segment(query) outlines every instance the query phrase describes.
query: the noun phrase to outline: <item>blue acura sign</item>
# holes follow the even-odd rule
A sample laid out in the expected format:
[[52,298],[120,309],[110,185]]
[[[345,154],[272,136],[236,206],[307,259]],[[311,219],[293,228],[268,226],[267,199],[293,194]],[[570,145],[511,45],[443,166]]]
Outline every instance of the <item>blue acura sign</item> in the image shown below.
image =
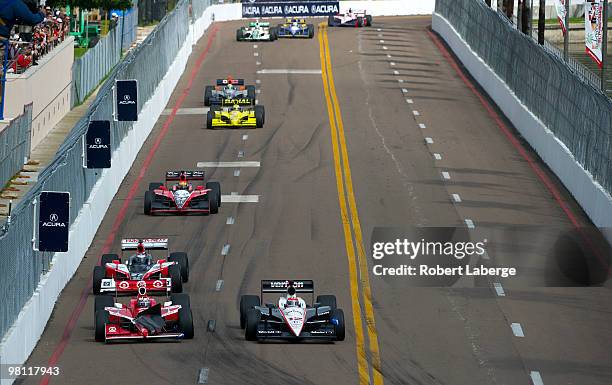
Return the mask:
[[278,1],[276,2],[259,2],[247,3],[243,2],[242,9],[242,15],[245,18],[260,17],[281,17],[304,16],[325,16],[339,13],[339,1],[304,1],[286,2]]

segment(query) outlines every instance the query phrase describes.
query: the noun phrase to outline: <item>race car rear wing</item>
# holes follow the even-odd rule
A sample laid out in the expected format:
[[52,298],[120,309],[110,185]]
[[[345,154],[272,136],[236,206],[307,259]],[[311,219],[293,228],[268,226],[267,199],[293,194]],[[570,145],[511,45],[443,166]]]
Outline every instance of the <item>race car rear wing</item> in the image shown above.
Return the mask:
[[[146,239],[141,239],[142,242],[146,250],[168,250],[168,238],[150,238]],[[122,250],[136,250],[140,240],[138,239],[121,239],[121,246]]]
[[242,106],[245,105],[253,105],[255,101],[254,99],[246,98],[235,98],[233,99],[222,99],[221,104],[224,106],[228,106],[235,105],[237,104]]
[[261,280],[261,293],[285,293],[289,286],[289,282],[293,282],[293,286],[296,290],[296,293],[314,293],[314,280]]
[[227,84],[237,85],[241,86],[244,85],[244,79],[217,79],[216,81],[216,85],[218,86],[229,85]]
[[180,180],[180,177],[181,173],[184,173],[187,180],[204,180],[204,171],[167,171],[166,174],[166,181],[176,181]]

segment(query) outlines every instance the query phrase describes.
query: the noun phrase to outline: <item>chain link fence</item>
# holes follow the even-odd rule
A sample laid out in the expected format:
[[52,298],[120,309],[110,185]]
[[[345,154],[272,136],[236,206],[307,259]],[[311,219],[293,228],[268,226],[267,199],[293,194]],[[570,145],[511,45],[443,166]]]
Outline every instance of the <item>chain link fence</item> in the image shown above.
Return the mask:
[[5,185],[22,169],[25,159],[29,158],[30,152],[31,131],[32,117],[32,104],[24,106],[24,113],[11,120],[9,124],[0,131],[0,187]]
[[116,79],[137,79],[139,90],[139,112],[150,97],[174,60],[180,48],[185,41],[189,30],[189,4],[187,0],[180,0],[174,10],[165,17],[142,43],[126,55],[124,59],[112,70],[107,81],[103,84],[84,117],[80,119],[59,149],[53,161],[40,173],[38,181],[33,187],[14,208],[10,226],[5,225],[0,233],[0,291],[4,296],[4,300],[0,302],[0,339],[2,338],[34,291],[43,272],[48,266],[50,256],[32,250],[32,241],[34,226],[34,207],[33,203],[41,191],[68,191],[71,195],[70,223],[74,221],[100,175],[93,170],[83,169],[82,164],[82,140],[90,120],[111,120],[111,139],[113,148],[117,149],[121,141],[133,127],[131,122],[112,122],[113,102],[112,88]]
[[612,100],[606,97],[586,74],[580,71],[573,65],[564,62],[558,51],[549,45],[541,46],[530,37],[519,32],[501,12],[497,13],[480,0],[436,0],[436,12],[448,20],[462,37],[484,62],[488,64],[516,95],[523,104],[542,121],[569,150],[578,161],[606,191],[612,192]]

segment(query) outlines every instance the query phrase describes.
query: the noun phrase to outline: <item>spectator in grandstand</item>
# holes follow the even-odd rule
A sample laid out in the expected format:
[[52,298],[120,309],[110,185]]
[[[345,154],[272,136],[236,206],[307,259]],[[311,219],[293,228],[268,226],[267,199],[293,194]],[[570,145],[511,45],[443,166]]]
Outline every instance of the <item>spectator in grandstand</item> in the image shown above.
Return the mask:
[[4,39],[8,39],[14,26],[18,19],[20,24],[22,24],[34,26],[42,22],[45,18],[45,14],[41,11],[36,11],[36,6],[31,3],[27,4],[21,0],[0,0],[0,38]]

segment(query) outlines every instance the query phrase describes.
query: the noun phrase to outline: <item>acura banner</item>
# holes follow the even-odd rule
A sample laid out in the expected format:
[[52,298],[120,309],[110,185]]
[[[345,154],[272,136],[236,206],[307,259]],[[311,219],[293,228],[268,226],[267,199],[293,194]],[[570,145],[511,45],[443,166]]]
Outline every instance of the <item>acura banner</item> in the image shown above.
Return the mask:
[[331,14],[335,14],[339,12],[339,1],[297,1],[289,2],[278,1],[274,2],[250,2],[252,3],[243,2],[242,7],[242,18],[265,17],[281,17],[304,16],[326,16]]

